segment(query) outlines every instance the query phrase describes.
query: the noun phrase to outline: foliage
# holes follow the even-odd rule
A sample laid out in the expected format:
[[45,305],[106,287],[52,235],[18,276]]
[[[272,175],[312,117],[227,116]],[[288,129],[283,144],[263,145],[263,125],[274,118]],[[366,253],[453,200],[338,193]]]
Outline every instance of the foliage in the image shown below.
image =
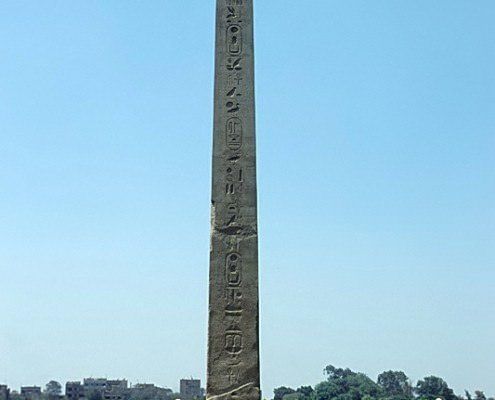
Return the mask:
[[379,385],[374,382],[364,374],[354,372],[348,369],[337,368],[329,364],[324,371],[327,376],[327,381],[322,382],[315,387],[314,396],[314,400],[371,400],[379,398],[382,394],[382,390]]
[[291,388],[283,386],[280,387],[275,389],[274,390],[274,399],[272,400],[283,400],[284,396],[295,393],[295,390]]
[[416,384],[415,392],[421,400],[434,400],[438,398],[445,400],[456,400],[458,399],[451,388],[449,388],[446,382],[442,379],[434,376],[429,376],[431,377],[426,377],[422,380],[418,381],[417,386]]
[[310,386],[302,386],[298,388],[296,392],[299,394],[299,398],[302,400],[312,400],[314,392],[314,389]]
[[485,396],[484,392],[480,391],[476,390],[478,391],[475,391],[475,400],[487,400],[486,396]]
[[295,391],[291,388],[289,388],[283,387],[278,389],[284,389],[280,392],[286,392],[288,393],[283,396],[283,400],[313,400],[313,395],[314,391],[312,387],[310,386],[302,386]]
[[62,386],[59,382],[52,380],[46,384],[44,392],[49,396],[47,397],[57,397],[61,395],[62,393]]
[[337,368],[332,365],[327,365],[324,370],[324,374],[328,376],[328,380],[340,379],[344,379],[350,376],[355,375],[357,374],[348,368],[344,369],[340,368]]
[[348,368],[339,368],[329,364],[324,370],[326,380],[316,385],[314,389],[310,386],[302,386],[296,390],[289,387],[282,386],[274,390],[275,396],[273,400],[438,400],[495,400],[493,397],[487,398],[483,391],[475,391],[473,397],[467,390],[464,397],[455,395],[453,391],[443,379],[433,376],[425,377],[414,386],[406,374],[401,371],[385,371],[378,376],[376,383],[363,373],[355,372]]
[[409,379],[405,373],[401,371],[387,371],[379,374],[377,381],[378,385],[382,388],[384,394],[387,398],[397,400],[405,400],[413,398],[413,389]]
[[292,392],[294,393],[287,394],[283,396],[283,400],[301,400],[301,394],[297,392]]

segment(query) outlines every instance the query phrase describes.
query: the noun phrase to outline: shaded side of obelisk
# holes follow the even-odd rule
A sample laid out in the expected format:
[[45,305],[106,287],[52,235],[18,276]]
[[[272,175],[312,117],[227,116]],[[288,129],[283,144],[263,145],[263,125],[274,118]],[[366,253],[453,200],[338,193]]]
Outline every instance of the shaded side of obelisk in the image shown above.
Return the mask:
[[217,0],[216,13],[215,81],[212,184],[211,235],[209,293],[209,314],[207,384],[207,400],[237,399],[260,400],[258,276],[258,245],[254,85],[253,0]]

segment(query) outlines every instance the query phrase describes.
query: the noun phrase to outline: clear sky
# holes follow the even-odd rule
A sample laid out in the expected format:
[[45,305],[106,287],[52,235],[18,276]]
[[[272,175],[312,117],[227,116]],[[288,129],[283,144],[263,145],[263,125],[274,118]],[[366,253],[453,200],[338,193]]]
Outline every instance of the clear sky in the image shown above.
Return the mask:
[[[495,18],[494,0],[300,1],[256,1],[256,44],[261,302],[262,378],[266,397],[276,385],[316,384],[326,364],[361,370],[374,378],[383,370],[402,369],[414,380],[432,374],[444,377],[456,391],[482,389],[495,396]],[[177,388],[180,377],[205,377],[213,75],[214,1],[165,0],[2,0],[0,6],[0,379],[14,387],[93,376],[126,377],[133,382],[152,382]]]

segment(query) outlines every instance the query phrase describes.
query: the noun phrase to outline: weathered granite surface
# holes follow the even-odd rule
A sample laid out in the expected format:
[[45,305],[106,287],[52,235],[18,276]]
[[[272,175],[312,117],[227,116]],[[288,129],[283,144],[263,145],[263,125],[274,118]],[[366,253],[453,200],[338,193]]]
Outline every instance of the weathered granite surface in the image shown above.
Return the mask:
[[214,121],[210,266],[207,400],[237,399],[260,400],[258,289],[258,248],[254,85],[253,6],[253,0],[217,0]]

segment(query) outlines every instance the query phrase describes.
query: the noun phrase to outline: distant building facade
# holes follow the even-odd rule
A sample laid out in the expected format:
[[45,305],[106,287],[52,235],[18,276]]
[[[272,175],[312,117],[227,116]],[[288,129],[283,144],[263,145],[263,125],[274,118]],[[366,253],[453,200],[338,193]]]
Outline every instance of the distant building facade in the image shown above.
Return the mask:
[[10,390],[7,385],[0,385],[0,400],[9,400],[10,398]]
[[85,397],[89,397],[93,392],[98,392],[102,394],[105,390],[106,389],[107,379],[101,378],[87,378],[83,380],[83,388],[85,396]]
[[84,394],[84,388],[80,381],[75,381],[73,382],[67,382],[65,386],[65,396],[66,396],[68,400],[79,400],[85,397]]
[[39,400],[41,396],[41,387],[35,386],[23,386],[25,387],[21,387],[21,397],[22,397],[26,400]]
[[122,400],[126,399],[128,392],[128,384],[127,380],[107,380],[107,385],[103,396],[105,400]]
[[136,384],[129,389],[130,393],[131,400],[149,399],[158,400],[172,400],[173,396],[173,392],[171,389],[159,387],[153,384],[141,383],[143,384]]
[[103,399],[108,400],[125,400],[129,392],[127,380],[109,380],[105,378],[86,378],[83,382],[83,389],[84,397],[90,398],[93,393],[100,393]]
[[201,388],[201,381],[198,379],[180,379],[180,396],[181,400],[188,400],[199,399],[203,396],[203,392]]

